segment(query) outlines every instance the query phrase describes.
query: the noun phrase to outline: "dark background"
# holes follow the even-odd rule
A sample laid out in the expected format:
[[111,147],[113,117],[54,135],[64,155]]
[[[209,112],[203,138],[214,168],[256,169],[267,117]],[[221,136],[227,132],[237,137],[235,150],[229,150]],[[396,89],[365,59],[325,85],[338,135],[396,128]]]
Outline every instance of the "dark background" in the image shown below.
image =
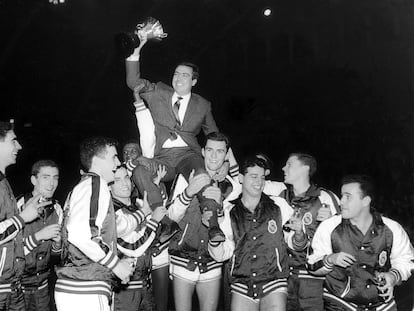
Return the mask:
[[[66,0],[66,4],[52,5],[46,0],[0,0],[0,120],[15,118],[17,127],[16,131],[24,148],[19,154],[18,163],[7,171],[16,193],[30,190],[29,177],[30,164],[41,158],[54,158],[61,166],[61,180],[57,195],[61,201],[78,178],[78,144],[83,138],[97,134],[115,137],[122,142],[138,136],[133,113],[132,95],[125,82],[124,60],[116,53],[113,36],[120,31],[130,31],[147,16],[159,18],[169,36],[160,43],[148,43],[142,51],[142,76],[154,81],[162,80],[169,83],[176,63],[184,59],[196,62],[202,69],[195,91],[212,101],[213,112],[220,129],[231,137],[236,158],[257,151],[266,152],[275,163],[273,178],[280,180],[282,176],[281,168],[290,152],[301,151],[312,153],[318,159],[319,169],[315,181],[339,193],[340,177],[347,173],[369,173],[375,178],[379,191],[378,210],[397,220],[412,234],[414,195],[413,189],[414,113],[414,0],[284,0],[278,1],[242,0]],[[263,17],[263,9],[272,8],[271,16]]]

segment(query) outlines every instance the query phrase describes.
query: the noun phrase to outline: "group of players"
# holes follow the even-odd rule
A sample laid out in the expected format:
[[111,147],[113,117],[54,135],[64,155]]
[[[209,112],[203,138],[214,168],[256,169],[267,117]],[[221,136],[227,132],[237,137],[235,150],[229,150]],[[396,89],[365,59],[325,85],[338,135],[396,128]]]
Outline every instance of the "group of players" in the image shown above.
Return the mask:
[[[198,67],[191,63],[180,63],[175,69],[171,87],[163,83],[152,83],[140,77],[139,57],[147,38],[141,38],[141,44],[126,61],[127,83],[134,91],[137,122],[140,133],[140,142],[126,144],[123,149],[123,165],[118,158],[116,141],[103,137],[86,138],[80,145],[81,179],[68,195],[63,208],[52,198],[59,180],[59,169],[53,161],[43,160],[33,164],[31,180],[34,191],[16,200],[5,176],[6,167],[15,163],[20,147],[11,123],[0,121],[0,310],[49,310],[50,300],[48,280],[53,262],[52,256],[57,253],[54,295],[57,310],[146,310],[150,282],[157,310],[168,310],[168,284],[172,281],[175,310],[184,311],[191,310],[193,295],[196,291],[200,311],[218,310],[220,295],[226,310],[397,310],[393,294],[394,287],[410,277],[413,267],[414,251],[405,231],[398,223],[380,215],[374,208],[375,193],[371,179],[363,175],[348,176],[343,179],[340,200],[330,191],[314,184],[311,179],[317,168],[315,157],[302,153],[292,153],[283,168],[284,182],[267,180],[273,165],[266,155],[256,154],[246,158],[239,167],[231,150],[229,138],[218,130],[211,111],[211,103],[191,91],[199,78]],[[202,129],[206,135],[202,149],[196,137]],[[167,191],[164,183],[173,180],[172,188]]]

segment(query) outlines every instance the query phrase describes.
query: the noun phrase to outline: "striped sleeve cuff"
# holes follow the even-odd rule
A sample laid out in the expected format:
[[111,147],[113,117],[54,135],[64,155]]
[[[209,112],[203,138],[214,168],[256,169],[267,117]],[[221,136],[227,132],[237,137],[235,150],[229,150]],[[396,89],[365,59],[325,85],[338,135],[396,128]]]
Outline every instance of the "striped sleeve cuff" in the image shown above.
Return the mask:
[[239,167],[237,164],[232,166],[229,169],[229,175],[234,178],[237,177],[238,177],[239,173]]
[[149,229],[155,232],[157,229],[159,225],[159,223],[155,220],[151,218],[151,220],[150,218],[147,222],[147,225]]
[[133,164],[131,160],[130,160],[126,162],[126,166],[128,170],[132,172],[135,168],[137,165]]
[[208,242],[211,247],[217,247],[222,243],[220,242],[214,242],[209,240],[209,242]]
[[327,257],[328,259],[328,255],[325,255],[323,259],[323,263],[325,267],[326,268],[330,270],[332,270],[334,266],[334,264],[328,262]]
[[140,57],[140,55],[133,55],[133,54],[127,58],[126,57],[126,61],[139,61]]
[[396,280],[396,284],[395,282],[396,285],[401,283],[402,279],[400,272],[396,269],[395,268],[391,268],[391,270],[389,272],[393,274]]
[[12,222],[16,227],[19,231],[25,226],[25,223],[22,217],[18,215],[15,216],[10,219]]
[[147,109],[143,101],[139,102],[135,101],[134,103],[135,109],[136,107],[136,112],[140,112],[146,109]]
[[140,224],[145,220],[145,216],[144,212],[140,211],[142,210],[137,210],[136,212],[132,213],[132,216],[136,219],[138,224]]
[[305,249],[308,243],[307,237],[305,235],[303,239],[299,240],[297,239],[296,235],[297,234],[293,235],[292,241],[293,247],[297,250],[301,250]]
[[114,252],[110,251],[109,251],[104,258],[98,261],[98,263],[103,265],[107,267],[112,270],[117,264],[119,260],[119,259]]
[[184,190],[184,192],[179,195],[178,198],[180,202],[184,205],[189,205],[192,199],[193,198],[188,195],[186,190]]
[[24,239],[24,246],[26,250],[27,248],[27,252],[30,252],[42,243],[41,242],[36,239],[34,234],[33,234]]

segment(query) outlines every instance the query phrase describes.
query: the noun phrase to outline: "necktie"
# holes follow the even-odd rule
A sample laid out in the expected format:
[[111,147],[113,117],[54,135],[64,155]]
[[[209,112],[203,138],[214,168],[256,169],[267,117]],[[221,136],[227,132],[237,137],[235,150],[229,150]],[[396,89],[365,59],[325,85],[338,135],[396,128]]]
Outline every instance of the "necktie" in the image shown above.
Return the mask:
[[173,111],[177,124],[181,124],[179,116],[179,108],[181,103],[182,97],[178,96],[180,97],[177,97],[177,101],[174,103],[173,107]]

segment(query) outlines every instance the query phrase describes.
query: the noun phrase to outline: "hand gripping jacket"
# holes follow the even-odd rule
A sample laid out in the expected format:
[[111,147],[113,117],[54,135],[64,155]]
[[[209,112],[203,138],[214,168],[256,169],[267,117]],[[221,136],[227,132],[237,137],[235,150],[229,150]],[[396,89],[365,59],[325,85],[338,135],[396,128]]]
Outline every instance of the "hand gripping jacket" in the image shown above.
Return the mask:
[[[321,223],[315,234],[312,244],[314,252],[308,259],[308,267],[310,271],[318,275],[326,274],[325,285],[330,294],[363,308],[373,308],[384,303],[378,295],[378,290],[374,283],[375,272],[392,272],[395,276],[398,283],[409,278],[411,274],[410,270],[414,268],[413,262],[414,256],[413,248],[405,231],[398,223],[375,212],[373,212],[373,224],[364,236],[359,229],[348,220],[336,215]],[[345,252],[354,256],[358,260],[347,268],[331,265],[326,260],[326,256],[339,252]]]
[[332,215],[339,213],[339,201],[335,194],[330,191],[315,185],[312,183],[310,187],[302,197],[295,197],[293,193],[293,189],[291,185],[287,185],[285,190],[281,192],[279,196],[285,199],[292,208],[299,213],[303,220],[305,234],[307,239],[304,241],[308,243],[302,247],[298,247],[294,244],[295,240],[293,238],[293,245],[288,249],[289,253],[289,266],[300,271],[299,276],[308,274],[305,267],[306,263],[306,256],[309,251],[309,247],[317,227],[320,223],[317,219],[318,210],[322,207],[322,204],[326,204],[330,207]]
[[[46,207],[39,218],[27,224],[23,230],[24,240],[25,268],[22,278],[22,286],[38,286],[47,281],[52,267],[51,260],[51,255],[60,255],[61,246],[52,240],[38,241],[35,237],[35,233],[47,226],[53,224],[62,224],[63,212],[58,202],[54,200],[54,203]],[[32,193],[28,193],[18,198],[17,205],[20,212],[22,211],[24,205],[33,195]]]
[[[183,176],[180,174],[174,188],[173,201],[168,210],[170,218],[178,223],[181,229],[179,233],[174,236],[170,243],[169,252],[171,256],[171,263],[177,265],[184,267],[193,272],[198,267],[201,273],[209,271],[215,268],[221,267],[222,263],[214,261],[211,257],[208,250],[208,228],[202,223],[199,202],[196,196],[192,198],[187,195],[185,189],[188,184]],[[226,189],[221,189],[227,195],[223,202],[223,208],[230,204],[229,201],[237,198],[241,187],[239,183],[235,181],[228,175],[226,178],[226,184],[233,190],[228,194]]]

